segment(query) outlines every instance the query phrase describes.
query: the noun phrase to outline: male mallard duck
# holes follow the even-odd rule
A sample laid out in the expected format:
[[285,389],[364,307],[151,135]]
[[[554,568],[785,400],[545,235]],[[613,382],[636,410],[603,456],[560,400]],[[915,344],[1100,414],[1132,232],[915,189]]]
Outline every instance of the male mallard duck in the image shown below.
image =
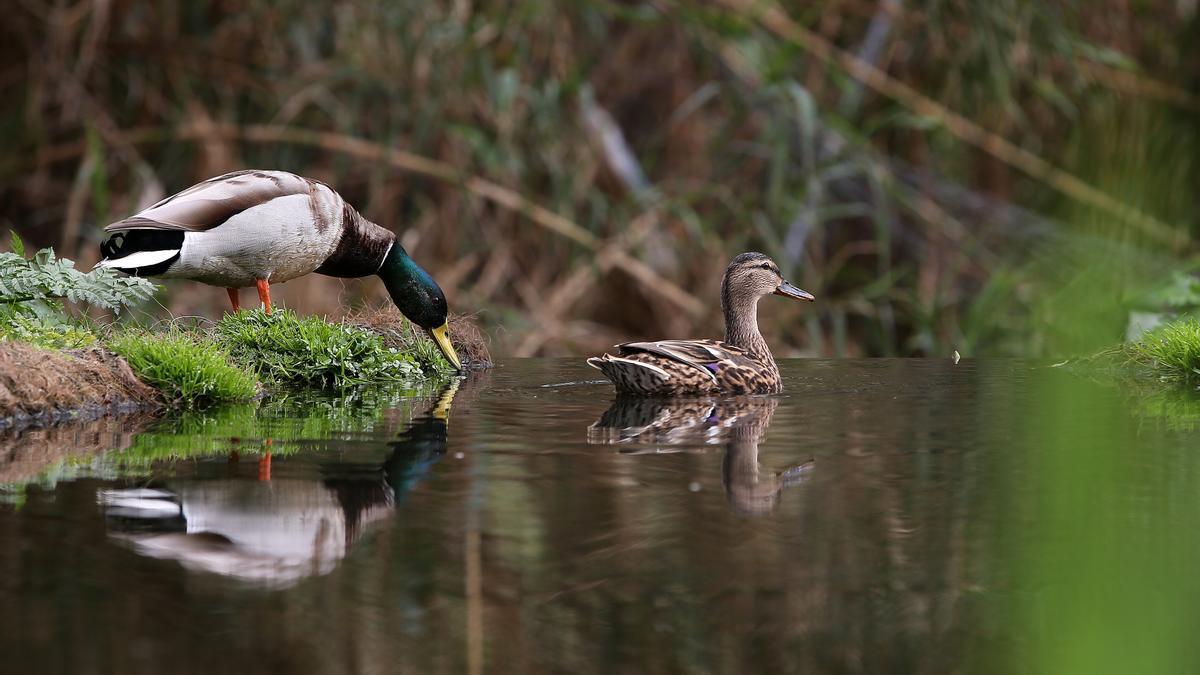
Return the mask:
[[447,303],[443,292],[430,275],[409,257],[392,232],[365,219],[334,190],[318,181],[282,171],[243,170],[208,179],[104,229],[110,236],[100,245],[103,259],[99,264],[139,276],[186,279],[226,288],[235,311],[239,308],[238,289],[256,285],[263,306],[270,312],[269,283],[287,281],[312,272],[344,278],[378,275],[403,315],[428,332],[454,367],[462,368],[447,334]]
[[671,340],[652,342],[634,342],[617,345],[618,356],[606,354],[588,359],[588,363],[603,372],[620,393],[654,396],[712,394],[778,393],[782,388],[780,374],[769,349],[757,326],[757,305],[759,298],[772,293],[796,299],[813,301],[814,297],[783,279],[777,265],[765,254],[751,252],[737,255],[727,268],[722,283],[722,305],[726,327],[725,340]]

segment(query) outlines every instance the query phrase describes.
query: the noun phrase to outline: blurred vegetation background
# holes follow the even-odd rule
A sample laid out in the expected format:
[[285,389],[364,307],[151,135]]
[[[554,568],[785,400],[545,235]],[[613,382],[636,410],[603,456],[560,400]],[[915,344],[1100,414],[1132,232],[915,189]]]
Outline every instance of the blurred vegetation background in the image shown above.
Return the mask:
[[[779,355],[1052,355],[1110,345],[1124,336],[1132,312],[1200,302],[1192,280],[1200,189],[1200,22],[1196,0],[1007,0],[639,1],[269,2],[20,1],[9,4],[0,32],[0,226],[90,268],[104,225],[208,176],[244,167],[281,168],[322,179],[338,189],[369,218],[402,234],[403,244],[440,280],[457,312],[477,313],[500,355],[589,353],[623,339],[720,335],[719,278],[730,256],[752,248],[774,256],[791,279],[819,297],[812,307],[765,299],[763,329]],[[335,315],[385,298],[380,284],[311,277],[284,284],[279,294],[292,309]],[[225,303],[224,292],[174,283],[153,313],[218,315]]]

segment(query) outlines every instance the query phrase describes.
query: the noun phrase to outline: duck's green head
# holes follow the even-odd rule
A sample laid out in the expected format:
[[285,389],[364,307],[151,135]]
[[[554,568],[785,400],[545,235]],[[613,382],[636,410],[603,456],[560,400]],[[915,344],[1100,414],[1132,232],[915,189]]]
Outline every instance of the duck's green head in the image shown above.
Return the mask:
[[447,322],[448,308],[444,293],[430,275],[407,255],[403,247],[396,243],[389,252],[377,274],[381,278],[391,297],[401,312],[416,325],[427,331],[445,356],[457,369],[461,370],[461,363],[449,339]]

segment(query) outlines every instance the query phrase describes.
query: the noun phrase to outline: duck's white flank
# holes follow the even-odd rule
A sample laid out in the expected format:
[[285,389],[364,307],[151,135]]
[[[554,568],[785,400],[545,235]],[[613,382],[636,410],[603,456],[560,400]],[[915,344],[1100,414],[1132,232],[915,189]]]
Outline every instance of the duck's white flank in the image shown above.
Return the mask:
[[273,283],[283,282],[306,274],[318,267],[333,253],[343,232],[340,223],[341,200],[335,193],[318,202],[325,212],[319,220],[313,209],[313,201],[306,193],[279,197],[245,210],[210,230],[185,232],[179,261],[160,276],[164,278],[187,278],[218,286],[235,287],[253,286],[257,279],[266,279]]

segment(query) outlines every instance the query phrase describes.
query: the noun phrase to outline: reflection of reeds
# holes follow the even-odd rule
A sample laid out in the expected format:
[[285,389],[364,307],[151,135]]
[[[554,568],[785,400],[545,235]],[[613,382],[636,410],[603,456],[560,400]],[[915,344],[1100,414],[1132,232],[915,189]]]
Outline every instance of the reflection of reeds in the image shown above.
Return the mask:
[[[822,301],[812,312],[783,310],[777,321],[765,322],[770,342],[817,353],[1035,353],[1052,351],[1057,339],[1045,318],[1075,301],[1042,302],[1042,292],[1070,284],[1076,269],[1030,265],[1030,250],[1055,260],[1053,231],[1102,237],[1124,251],[1139,247],[1170,253],[1196,218],[1197,138],[1185,33],[1196,10],[1163,0],[1140,4],[941,0],[920,5],[825,0],[785,13],[770,3],[657,3],[635,8],[603,3],[380,3],[351,0],[328,12],[300,3],[251,2],[234,13],[147,3],[80,3],[67,8],[26,3],[6,18],[2,81],[20,93],[0,104],[0,227],[17,226],[36,244],[54,244],[85,266],[94,261],[98,227],[198,178],[249,165],[288,168],[335,183],[367,216],[404,234],[403,242],[444,281],[456,310],[482,309],[499,354],[558,354],[596,350],[620,338],[713,333],[720,315],[707,303],[724,262],[741,249],[764,249]],[[385,298],[375,284],[311,278],[281,288],[283,302],[301,311],[330,312]],[[175,294],[168,303],[173,312],[216,315],[218,295]],[[1123,272],[1115,281],[1117,298],[1141,279]],[[1112,35],[1100,15],[1131,29]]]

